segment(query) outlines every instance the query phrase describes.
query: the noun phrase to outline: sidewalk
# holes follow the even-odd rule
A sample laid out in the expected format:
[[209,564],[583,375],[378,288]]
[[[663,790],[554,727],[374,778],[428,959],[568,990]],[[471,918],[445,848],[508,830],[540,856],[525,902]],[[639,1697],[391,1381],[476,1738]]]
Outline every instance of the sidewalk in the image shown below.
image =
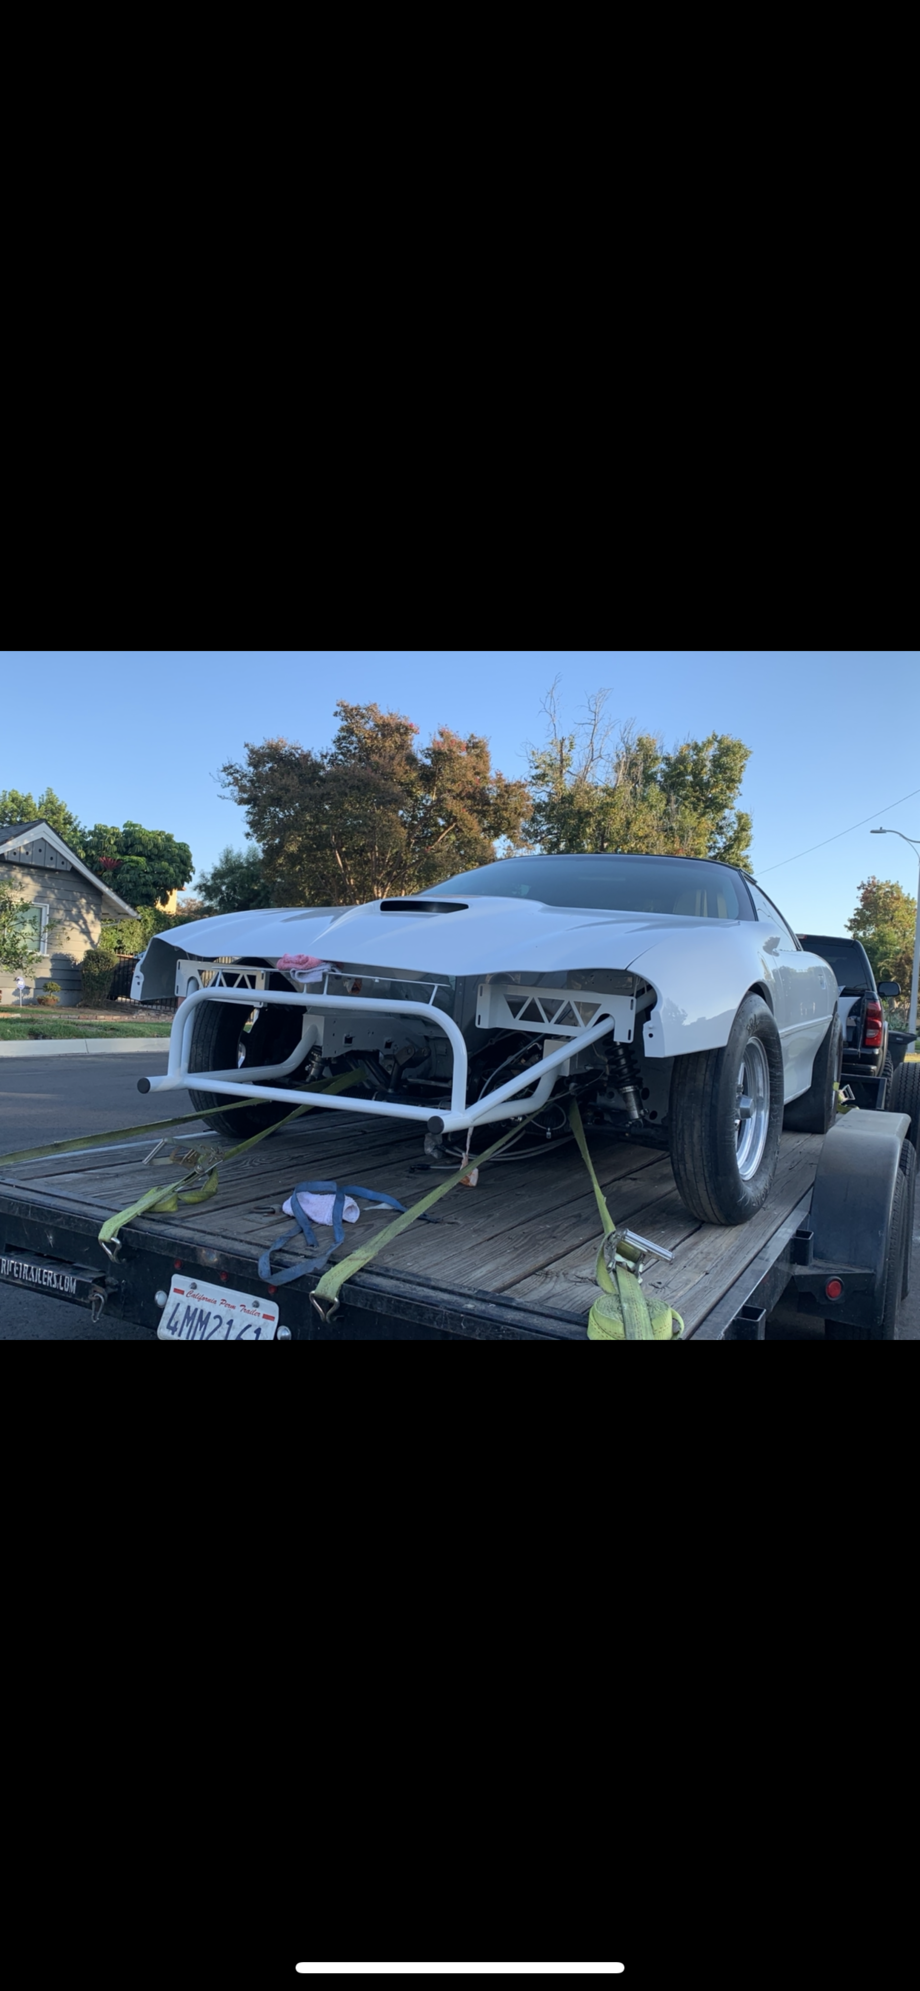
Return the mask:
[[47,1055],[67,1055],[87,1053],[106,1054],[117,1053],[168,1054],[169,1037],[109,1037],[90,1038],[30,1039],[15,1041],[0,1041],[0,1059],[22,1057],[30,1058]]

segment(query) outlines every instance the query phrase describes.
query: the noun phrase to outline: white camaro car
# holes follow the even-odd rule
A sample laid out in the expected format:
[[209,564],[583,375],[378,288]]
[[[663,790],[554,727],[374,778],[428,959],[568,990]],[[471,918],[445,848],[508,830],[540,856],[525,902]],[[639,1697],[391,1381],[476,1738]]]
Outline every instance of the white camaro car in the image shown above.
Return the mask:
[[[511,857],[457,876],[414,898],[381,900],[353,908],[270,909],[209,918],[156,936],[136,968],[132,993],[140,1000],[182,996],[171,1037],[169,1073],[148,1083],[156,1090],[184,1087],[212,1124],[237,1137],[267,1125],[310,1097],[332,1109],[420,1122],[428,1154],[482,1150],[477,1128],[524,1117],[521,1148],[567,1135],[566,1098],[578,1097],[586,1121],[668,1150],[681,1198],[702,1220],[733,1225],[751,1218],[769,1193],[782,1125],[824,1134],[832,1122],[842,1053],[836,985],[824,959],[804,951],[779,911],[750,877],[735,868],[691,857],[613,855]],[[252,1110],[221,1114],[231,1100],[248,1098]]]

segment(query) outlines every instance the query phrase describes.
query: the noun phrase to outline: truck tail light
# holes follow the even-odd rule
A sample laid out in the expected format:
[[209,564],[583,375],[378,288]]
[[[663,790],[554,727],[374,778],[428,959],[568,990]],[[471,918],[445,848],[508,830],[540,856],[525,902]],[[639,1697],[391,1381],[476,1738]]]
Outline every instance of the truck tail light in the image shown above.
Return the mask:
[[864,1047],[870,1049],[880,1048],[882,1043],[883,1019],[881,1005],[876,997],[867,998],[864,1040]]

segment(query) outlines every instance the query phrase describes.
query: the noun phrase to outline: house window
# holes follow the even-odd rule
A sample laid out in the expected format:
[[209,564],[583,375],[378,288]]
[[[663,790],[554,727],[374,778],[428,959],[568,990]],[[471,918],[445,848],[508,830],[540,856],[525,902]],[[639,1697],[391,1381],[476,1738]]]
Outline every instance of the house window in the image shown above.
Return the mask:
[[17,917],[17,927],[27,938],[29,947],[41,956],[45,954],[49,912],[48,904],[34,903],[30,906],[22,910]]

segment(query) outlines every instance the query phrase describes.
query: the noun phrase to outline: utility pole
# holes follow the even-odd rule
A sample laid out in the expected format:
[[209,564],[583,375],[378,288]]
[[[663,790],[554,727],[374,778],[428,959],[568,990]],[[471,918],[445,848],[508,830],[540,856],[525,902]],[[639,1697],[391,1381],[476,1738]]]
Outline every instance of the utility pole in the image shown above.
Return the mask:
[[[918,873],[918,889],[911,985],[908,1029],[912,1037],[916,1035],[918,996],[918,982],[920,982],[920,873]],[[920,862],[920,840],[911,839],[897,830],[878,828],[869,833],[874,834],[896,834],[909,844],[914,851],[915,858]]]

